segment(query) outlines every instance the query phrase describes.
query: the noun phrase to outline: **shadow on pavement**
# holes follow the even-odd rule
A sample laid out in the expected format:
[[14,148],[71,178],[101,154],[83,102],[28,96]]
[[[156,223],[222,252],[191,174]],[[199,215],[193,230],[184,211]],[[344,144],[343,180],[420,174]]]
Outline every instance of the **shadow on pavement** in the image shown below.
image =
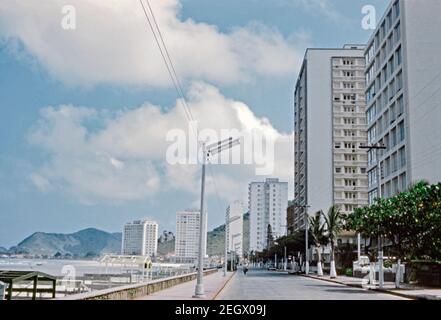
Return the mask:
[[340,289],[328,289],[324,291],[336,293],[352,294],[356,293],[363,294],[368,294],[372,295],[373,293],[375,296],[375,292],[374,292],[367,290],[353,288],[349,288],[345,289],[344,288]]

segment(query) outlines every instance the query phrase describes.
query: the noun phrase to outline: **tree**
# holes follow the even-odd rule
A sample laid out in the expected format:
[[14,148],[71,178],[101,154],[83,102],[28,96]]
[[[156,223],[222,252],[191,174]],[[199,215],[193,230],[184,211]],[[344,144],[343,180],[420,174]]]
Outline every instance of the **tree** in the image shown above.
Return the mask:
[[353,214],[347,218],[347,225],[348,229],[354,230],[362,234],[366,237],[375,238],[381,235],[391,243],[389,250],[400,259],[441,259],[441,214],[441,184],[433,185],[429,185],[425,182],[419,182],[411,187],[408,191],[403,192],[391,198],[385,199],[379,199],[371,206],[356,209]]
[[337,276],[335,265],[335,249],[336,239],[339,233],[343,230],[344,222],[343,215],[340,210],[337,206],[331,206],[326,216],[323,214],[325,220],[326,230],[326,235],[329,241],[331,247],[330,260],[330,278],[336,278]]
[[311,235],[315,245],[315,247],[317,254],[317,275],[319,276],[323,276],[323,272],[321,252],[321,245],[325,239],[324,232],[324,225],[321,218],[323,214],[324,215],[322,211],[318,211],[314,216],[309,218],[309,224],[310,228],[309,231]]

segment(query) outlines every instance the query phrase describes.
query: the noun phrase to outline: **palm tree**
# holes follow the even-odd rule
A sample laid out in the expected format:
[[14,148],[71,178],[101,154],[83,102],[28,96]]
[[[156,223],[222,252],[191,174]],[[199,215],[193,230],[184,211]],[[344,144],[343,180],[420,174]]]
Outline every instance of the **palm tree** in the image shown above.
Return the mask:
[[315,215],[315,216],[309,218],[310,233],[314,242],[317,253],[318,260],[317,265],[317,275],[319,276],[323,276],[323,272],[321,252],[321,244],[323,241],[325,237],[324,236],[324,225],[321,220],[321,216],[324,215],[322,211],[318,211]]
[[329,210],[327,215],[324,215],[325,222],[326,228],[326,234],[329,241],[331,247],[330,260],[331,260],[330,265],[330,278],[336,278],[337,276],[335,265],[335,247],[336,239],[339,233],[343,230],[344,224],[344,218],[342,213],[337,206],[331,206]]

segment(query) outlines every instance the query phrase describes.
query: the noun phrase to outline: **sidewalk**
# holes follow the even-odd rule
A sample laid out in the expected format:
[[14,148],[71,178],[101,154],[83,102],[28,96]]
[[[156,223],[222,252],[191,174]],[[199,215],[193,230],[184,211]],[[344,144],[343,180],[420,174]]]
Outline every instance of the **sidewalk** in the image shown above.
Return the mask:
[[[136,300],[201,300],[200,298],[193,298],[194,292],[195,290],[196,280],[194,280],[189,282],[183,283],[167,289],[142,297],[141,297]],[[217,295],[224,287],[227,283],[234,275],[236,273],[228,272],[226,277],[223,276],[223,271],[221,270],[217,272],[204,277],[204,285],[206,297],[203,300],[213,300]]]
[[441,289],[431,288],[422,287],[408,284],[402,284],[400,289],[395,289],[395,283],[391,282],[385,282],[384,289],[380,289],[376,286],[363,284],[363,279],[344,276],[339,276],[335,279],[332,279],[328,276],[319,277],[311,274],[307,275],[302,274],[302,276],[320,280],[325,281],[341,284],[348,286],[360,288],[364,288],[370,290],[391,294],[410,299],[419,300],[441,300]]

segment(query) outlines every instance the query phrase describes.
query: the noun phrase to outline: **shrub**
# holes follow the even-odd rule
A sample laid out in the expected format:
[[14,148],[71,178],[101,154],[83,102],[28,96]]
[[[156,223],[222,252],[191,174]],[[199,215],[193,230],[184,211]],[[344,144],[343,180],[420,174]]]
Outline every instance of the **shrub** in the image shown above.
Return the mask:
[[353,272],[352,268],[346,268],[345,271],[345,275],[349,277],[352,277],[353,276]]

